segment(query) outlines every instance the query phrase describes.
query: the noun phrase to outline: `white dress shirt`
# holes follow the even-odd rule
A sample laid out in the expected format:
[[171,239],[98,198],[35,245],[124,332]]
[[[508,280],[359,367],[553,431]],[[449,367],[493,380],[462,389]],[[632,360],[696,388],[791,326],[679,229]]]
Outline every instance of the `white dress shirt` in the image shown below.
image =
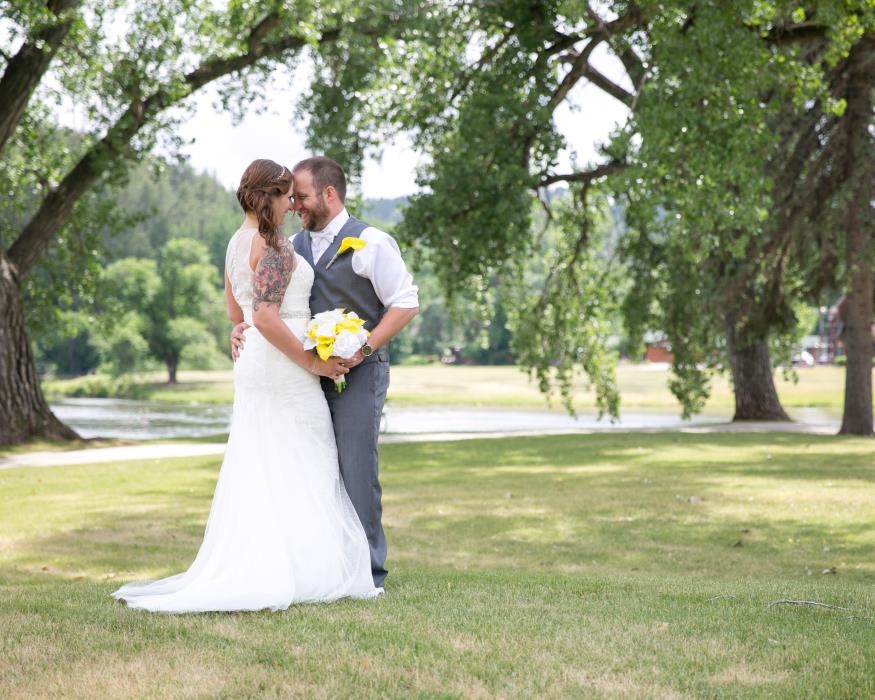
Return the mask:
[[[400,249],[394,239],[388,234],[370,225],[358,235],[367,244],[360,250],[351,252],[353,271],[360,276],[370,280],[379,299],[388,308],[415,308],[419,306],[418,289],[401,256]],[[345,208],[320,231],[311,233],[311,245],[314,262],[318,262],[350,216]]]

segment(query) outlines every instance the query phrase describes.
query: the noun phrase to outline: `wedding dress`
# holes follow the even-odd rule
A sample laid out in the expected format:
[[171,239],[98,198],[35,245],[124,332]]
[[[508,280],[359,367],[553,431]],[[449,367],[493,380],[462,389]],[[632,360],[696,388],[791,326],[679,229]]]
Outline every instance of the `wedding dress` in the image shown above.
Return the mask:
[[[284,609],[297,602],[331,601],[342,597],[371,598],[383,592],[373,585],[367,538],[341,481],[330,414],[317,376],[298,366],[273,346],[252,326],[253,276],[248,257],[256,229],[240,229],[230,240],[225,263],[233,293],[251,327],[245,331],[245,346],[234,367],[234,402],[230,433],[201,547],[188,571],[159,581],[130,583],[112,594],[132,608],[171,613]],[[300,339],[310,315],[308,303],[314,276],[309,264],[296,253],[296,266],[280,309],[280,316]]]

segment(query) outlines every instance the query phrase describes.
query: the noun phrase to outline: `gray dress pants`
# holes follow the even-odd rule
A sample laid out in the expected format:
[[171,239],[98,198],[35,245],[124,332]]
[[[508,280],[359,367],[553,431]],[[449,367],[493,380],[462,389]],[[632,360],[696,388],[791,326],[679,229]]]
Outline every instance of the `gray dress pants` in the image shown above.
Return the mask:
[[331,413],[338,450],[340,471],[347,491],[368,539],[373,577],[375,586],[382,586],[387,573],[385,566],[387,544],[381,521],[382,509],[378,462],[378,442],[380,421],[389,383],[389,365],[387,353],[379,352],[346,374],[347,388],[337,393],[333,381],[322,377],[322,385]]

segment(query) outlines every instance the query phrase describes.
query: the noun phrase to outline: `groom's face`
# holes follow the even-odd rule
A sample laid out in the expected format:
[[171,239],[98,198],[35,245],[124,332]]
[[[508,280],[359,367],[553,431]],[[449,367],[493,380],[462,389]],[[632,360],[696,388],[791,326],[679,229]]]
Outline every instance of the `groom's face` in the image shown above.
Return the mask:
[[325,201],[324,191],[318,191],[313,182],[312,172],[305,170],[294,172],[294,209],[298,214],[304,229],[312,231],[322,230],[331,220],[329,209]]

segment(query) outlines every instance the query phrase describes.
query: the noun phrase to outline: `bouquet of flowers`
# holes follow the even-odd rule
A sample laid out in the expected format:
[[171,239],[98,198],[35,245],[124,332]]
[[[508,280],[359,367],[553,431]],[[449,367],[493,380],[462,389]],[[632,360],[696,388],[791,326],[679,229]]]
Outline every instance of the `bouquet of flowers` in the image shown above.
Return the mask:
[[[316,314],[307,325],[303,346],[307,350],[315,348],[318,356],[324,361],[331,357],[350,358],[366,343],[369,332],[363,328],[365,321],[357,316],[355,312],[347,312],[343,309],[337,308]],[[345,376],[341,375],[334,383],[338,392],[346,388]]]

